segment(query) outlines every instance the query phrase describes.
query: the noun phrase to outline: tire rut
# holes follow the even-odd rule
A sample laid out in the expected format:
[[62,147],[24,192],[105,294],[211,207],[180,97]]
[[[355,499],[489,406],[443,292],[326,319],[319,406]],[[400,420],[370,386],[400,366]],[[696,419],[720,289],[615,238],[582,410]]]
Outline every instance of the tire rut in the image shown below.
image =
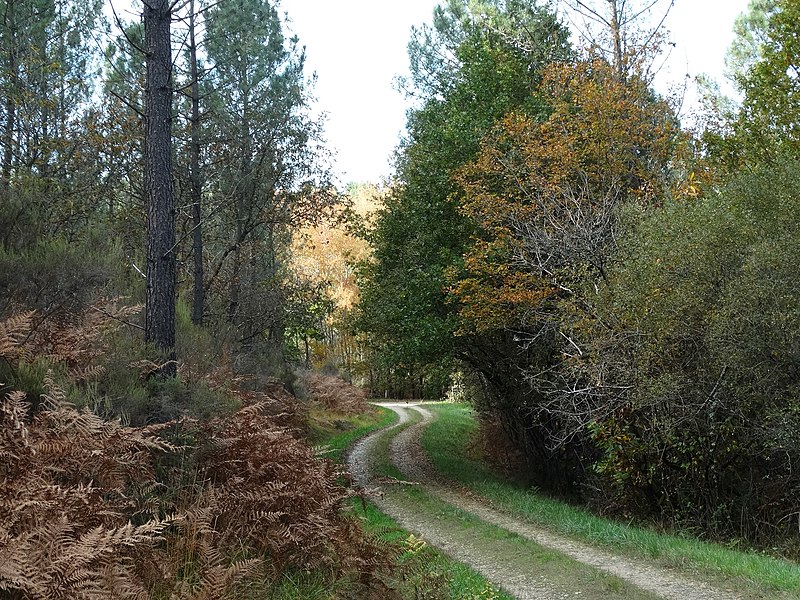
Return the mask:
[[[392,428],[403,426],[411,419],[410,411],[418,412],[422,419],[396,435],[390,445],[391,458],[407,480],[420,484],[428,492],[442,501],[474,515],[483,521],[501,528],[604,572],[620,578],[641,589],[668,600],[741,600],[735,594],[637,560],[619,556],[561,536],[492,508],[475,497],[448,485],[437,476],[436,471],[420,443],[421,433],[434,418],[433,414],[418,404],[379,403],[398,414],[399,419]],[[367,490],[367,495],[385,512],[393,517],[405,528],[421,534],[428,542],[480,572],[487,578],[521,600],[565,598],[564,590],[551,587],[533,575],[532,569],[515,569],[505,561],[493,561],[481,540],[455,539],[437,519],[429,519],[419,511],[414,512],[377,483],[371,472],[369,459],[375,444],[386,429],[365,438],[354,447],[348,458],[348,464],[356,482]]]

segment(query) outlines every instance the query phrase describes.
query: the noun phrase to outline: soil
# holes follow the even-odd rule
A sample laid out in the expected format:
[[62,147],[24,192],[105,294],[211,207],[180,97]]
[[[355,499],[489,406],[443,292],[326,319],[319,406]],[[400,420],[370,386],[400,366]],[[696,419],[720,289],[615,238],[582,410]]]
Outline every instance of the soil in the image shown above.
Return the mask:
[[[519,554],[519,546],[513,551],[498,541],[469,535],[469,530],[454,524],[440,515],[430,514],[416,506],[407,497],[392,490],[392,485],[376,475],[371,464],[376,444],[383,435],[391,435],[384,430],[376,432],[360,441],[349,454],[348,463],[355,482],[366,490],[367,496],[382,510],[406,528],[455,559],[469,565],[490,581],[520,600],[545,600],[580,597],[661,598],[672,600],[739,600],[743,598],[732,590],[715,588],[710,585],[641,561],[617,555],[559,535],[490,507],[486,501],[439,477],[420,444],[420,434],[435,416],[417,403],[380,403],[398,414],[400,420],[389,429],[402,427],[418,414],[421,419],[395,436],[390,445],[390,456],[409,483],[418,484],[429,494],[482,520],[599,571],[599,577],[589,578],[589,586],[596,589],[599,582],[606,581],[606,590],[581,589],[580,579],[588,579],[585,575],[575,578],[569,573],[550,573]],[[614,585],[612,578],[618,578],[629,584],[618,593],[620,586]],[[631,586],[635,592],[626,591]]]

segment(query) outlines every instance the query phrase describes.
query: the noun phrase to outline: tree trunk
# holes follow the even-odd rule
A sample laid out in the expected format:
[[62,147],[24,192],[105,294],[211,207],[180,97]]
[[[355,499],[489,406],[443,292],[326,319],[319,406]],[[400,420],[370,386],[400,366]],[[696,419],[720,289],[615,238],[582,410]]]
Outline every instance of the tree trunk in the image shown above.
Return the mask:
[[3,136],[2,174],[0,176],[0,195],[4,200],[8,200],[10,196],[10,185],[14,153],[13,155],[14,138],[16,123],[16,96],[18,89],[18,79],[17,30],[14,0],[9,0],[6,4],[4,18],[4,26],[6,33],[8,46],[6,50],[7,54],[9,85],[6,91],[5,104],[6,118]]
[[625,63],[623,44],[623,40],[621,28],[618,0],[608,0],[611,4],[611,13],[610,18],[611,30],[613,41],[614,66],[621,81],[625,78],[627,69]]
[[190,4],[189,39],[191,87],[190,91],[191,99],[191,137],[190,170],[193,235],[193,293],[192,320],[195,325],[202,325],[204,313],[205,296],[203,264],[202,213],[201,209],[202,189],[202,180],[200,170],[200,139],[199,88],[195,31],[195,23],[194,0]]
[[170,31],[171,12],[169,0],[153,0],[143,6],[143,18],[145,33],[146,58],[144,183],[147,206],[147,280],[145,341],[152,344],[161,355],[162,366],[158,373],[165,377],[174,377],[176,373],[175,351],[176,267],[176,204],[171,162],[172,158],[171,116],[172,92],[171,67],[172,63]]

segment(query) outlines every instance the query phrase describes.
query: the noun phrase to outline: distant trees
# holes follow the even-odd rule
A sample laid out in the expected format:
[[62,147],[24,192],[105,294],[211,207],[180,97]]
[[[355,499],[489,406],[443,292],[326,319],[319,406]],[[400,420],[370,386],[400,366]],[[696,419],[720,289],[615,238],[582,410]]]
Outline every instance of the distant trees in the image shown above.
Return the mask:
[[320,145],[321,126],[308,114],[309,101],[303,54],[296,38],[285,39],[276,7],[262,0],[239,0],[214,6],[206,16],[206,50],[213,67],[205,83],[209,115],[204,126],[210,138],[208,150],[214,157],[212,176],[207,185],[217,213],[205,228],[213,249],[206,284],[210,291],[208,308],[217,319],[222,316],[237,329],[237,341],[247,345],[264,335],[279,349],[283,343],[284,331],[282,283],[287,272],[284,254],[289,245],[292,229],[322,219],[339,200],[332,187],[324,153]]
[[[0,236],[7,246],[35,240],[38,234],[49,234],[79,225],[94,207],[86,206],[85,191],[97,189],[96,171],[92,169],[91,159],[97,148],[93,136],[97,117],[89,101],[95,88],[92,75],[97,73],[97,55],[92,52],[91,35],[101,24],[101,2],[80,0],[9,0],[0,4],[0,79],[2,83],[0,97],[0,199],[5,207]],[[64,200],[46,205],[44,198]]]

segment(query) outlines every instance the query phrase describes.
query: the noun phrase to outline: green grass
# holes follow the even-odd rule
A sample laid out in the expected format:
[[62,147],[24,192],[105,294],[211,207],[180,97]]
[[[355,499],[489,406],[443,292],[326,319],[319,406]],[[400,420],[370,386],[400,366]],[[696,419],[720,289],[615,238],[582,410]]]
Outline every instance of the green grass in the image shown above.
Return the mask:
[[466,485],[508,513],[571,537],[635,557],[647,559],[664,566],[675,567],[717,581],[736,579],[736,586],[756,595],[780,593],[787,597],[800,596],[800,565],[754,552],[743,552],[688,537],[661,534],[641,528],[597,517],[583,509],[550,499],[512,484],[494,475],[472,444],[478,426],[467,406],[439,404],[431,407],[439,417],[424,432],[422,442],[437,469],[450,478]]
[[[350,505],[353,515],[360,520],[365,531],[398,549],[395,571],[387,576],[386,584],[403,598],[425,598],[433,600],[514,600],[509,596],[497,590],[479,574],[468,567],[449,558],[432,547],[422,544],[393,520],[370,503],[354,497]],[[362,415],[344,415],[321,410],[312,411],[310,418],[311,441],[325,448],[324,455],[339,462],[343,461],[346,450],[359,439],[374,431],[390,425],[398,419],[395,412],[378,406],[374,413]],[[287,576],[269,598],[273,600],[316,599],[330,598],[342,582],[333,582],[314,572]],[[379,438],[376,455],[380,464],[375,467],[381,472],[397,478],[403,477],[388,458],[388,447],[394,434],[411,425],[413,421]]]
[[[653,600],[658,596],[640,589],[619,578],[579,562],[557,551],[551,550],[509,531],[482,521],[479,517],[444,502],[428,493],[421,487],[400,485],[385,489],[385,494],[419,516],[433,515],[438,523],[446,523],[451,543],[473,542],[477,539],[482,547],[501,564],[515,565],[520,572],[532,570],[566,594],[588,600],[599,600],[611,597],[620,600]],[[454,599],[511,599],[506,593],[493,588],[483,577],[462,564],[453,561],[432,548],[424,560],[430,571],[447,573],[450,580],[448,597]],[[411,420],[380,437],[372,450],[373,470],[380,475],[403,480],[404,476],[392,462],[389,456],[389,446],[396,435],[421,419],[420,413],[412,412]],[[394,523],[389,518],[370,506],[379,516],[376,523]]]
[[426,544],[405,530],[391,518],[370,503],[363,504],[359,502],[353,506],[367,532],[389,543],[395,544],[401,549],[396,562],[397,570],[387,583],[403,598],[438,598],[450,600],[513,600],[510,596],[492,586],[484,577],[461,563],[454,561],[434,548]]
[[345,451],[359,439],[378,429],[389,426],[397,420],[397,415],[393,411],[380,407],[376,407],[375,411],[367,414],[349,415],[316,409],[311,411],[309,421],[311,432],[310,441],[315,444],[324,448],[322,454],[338,462],[343,462]]

